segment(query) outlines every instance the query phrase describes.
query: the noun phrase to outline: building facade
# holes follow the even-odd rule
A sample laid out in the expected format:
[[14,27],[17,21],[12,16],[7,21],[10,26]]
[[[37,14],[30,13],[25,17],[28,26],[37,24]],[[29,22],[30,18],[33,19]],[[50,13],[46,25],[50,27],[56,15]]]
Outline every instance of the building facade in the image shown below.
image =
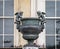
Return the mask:
[[47,13],[46,14],[45,18],[46,18],[45,28],[43,32],[39,34],[39,38],[38,39],[34,41],[37,45],[40,45],[40,47],[46,47],[47,49],[51,48],[49,49],[59,49],[60,45],[60,0],[0,0],[0,48],[13,47],[21,47],[28,42],[22,38],[22,34],[18,32],[16,28],[16,24],[14,24],[15,20],[15,17],[17,16],[13,15],[17,12],[22,11],[24,12],[23,17],[37,17],[37,16],[36,12],[39,11]]

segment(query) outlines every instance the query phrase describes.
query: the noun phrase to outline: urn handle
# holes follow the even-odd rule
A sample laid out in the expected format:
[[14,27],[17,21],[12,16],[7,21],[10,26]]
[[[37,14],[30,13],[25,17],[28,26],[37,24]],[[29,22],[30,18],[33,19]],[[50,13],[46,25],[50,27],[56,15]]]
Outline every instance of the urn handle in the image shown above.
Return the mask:
[[17,12],[15,13],[16,17],[16,23],[15,21],[16,25],[17,23],[16,28],[19,30],[21,24],[21,20],[22,18],[23,12]]

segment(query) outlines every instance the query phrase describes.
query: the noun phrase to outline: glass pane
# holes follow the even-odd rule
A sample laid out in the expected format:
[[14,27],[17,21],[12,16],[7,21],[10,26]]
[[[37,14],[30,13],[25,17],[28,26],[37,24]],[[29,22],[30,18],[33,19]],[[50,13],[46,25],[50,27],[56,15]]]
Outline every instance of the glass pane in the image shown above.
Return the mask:
[[3,36],[0,36],[0,48],[3,48]]
[[46,1],[46,13],[47,17],[54,17],[55,15],[55,1]]
[[0,34],[3,34],[3,19],[0,18]]
[[49,49],[55,49],[55,37],[53,36],[47,36],[46,39],[46,48]]
[[14,19],[5,19],[4,22],[4,33],[7,34],[13,34],[14,32]]
[[60,49],[60,36],[57,35],[57,48]]
[[60,1],[56,1],[57,3],[56,7],[57,5],[56,9],[57,7],[57,16],[60,17]]
[[56,33],[59,34],[60,34],[60,20],[56,20]]
[[3,0],[0,0],[0,16],[3,16]]
[[9,47],[7,48],[13,47],[14,42],[13,41],[14,37],[13,39],[13,36],[4,36],[4,47]]
[[55,20],[46,20],[46,34],[55,34]]
[[4,11],[4,15],[7,16],[13,16],[14,14],[14,0],[5,0],[5,2],[4,7],[5,5]]

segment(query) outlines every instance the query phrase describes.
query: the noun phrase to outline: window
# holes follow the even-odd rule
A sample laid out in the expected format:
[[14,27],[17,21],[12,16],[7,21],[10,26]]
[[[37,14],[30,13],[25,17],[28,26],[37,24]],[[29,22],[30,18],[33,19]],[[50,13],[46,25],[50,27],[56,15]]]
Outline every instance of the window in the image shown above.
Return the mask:
[[47,17],[55,17],[55,1],[46,1],[46,13]]
[[14,14],[14,0],[4,0],[4,4],[5,2],[4,7],[4,16],[13,16]]
[[59,49],[60,47],[60,35],[57,35],[56,38],[57,42],[56,45],[57,43],[57,48]]
[[4,36],[4,47],[8,47],[9,48],[10,47],[11,49],[14,45],[13,40],[13,36]]
[[0,35],[0,48],[4,47],[3,46],[3,37],[4,36]]
[[14,40],[13,42],[14,38],[14,0],[0,0],[0,48],[5,48],[9,47],[7,48],[14,47]]
[[0,0],[0,16],[3,16],[3,0]]
[[48,49],[55,49],[55,37],[53,36],[46,36],[46,45]]
[[55,20],[46,20],[46,34],[55,34]]
[[56,20],[56,34],[60,34],[60,20],[58,20],[60,19]]
[[4,19],[4,34],[13,34],[14,32],[14,19]]
[[3,19],[1,17],[0,22],[0,34],[3,34]]
[[59,49],[60,47],[59,48],[60,44],[60,1],[58,0],[46,0],[45,2],[47,3],[45,4],[46,6],[45,10],[46,8],[46,18],[47,16],[46,25],[46,48],[49,49],[57,49],[55,48]]
[[60,17],[60,1],[56,1],[56,7],[57,9],[56,8],[57,17]]

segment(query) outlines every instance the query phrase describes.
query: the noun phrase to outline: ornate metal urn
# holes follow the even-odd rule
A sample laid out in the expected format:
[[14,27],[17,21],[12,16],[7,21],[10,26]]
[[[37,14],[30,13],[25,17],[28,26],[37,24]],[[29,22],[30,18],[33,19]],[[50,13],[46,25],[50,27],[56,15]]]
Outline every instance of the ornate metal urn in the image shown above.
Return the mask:
[[44,28],[45,18],[44,17],[45,13],[43,12],[38,12],[40,11],[37,12],[38,18],[31,18],[33,17],[29,18],[22,18],[23,12],[18,12],[14,15],[16,15],[16,22],[14,22],[18,25],[17,26],[18,31],[22,33],[23,34],[23,38],[28,41],[28,44],[24,45],[23,49],[39,49],[39,47],[33,43],[35,39],[36,40],[38,38],[38,34],[42,32]]

